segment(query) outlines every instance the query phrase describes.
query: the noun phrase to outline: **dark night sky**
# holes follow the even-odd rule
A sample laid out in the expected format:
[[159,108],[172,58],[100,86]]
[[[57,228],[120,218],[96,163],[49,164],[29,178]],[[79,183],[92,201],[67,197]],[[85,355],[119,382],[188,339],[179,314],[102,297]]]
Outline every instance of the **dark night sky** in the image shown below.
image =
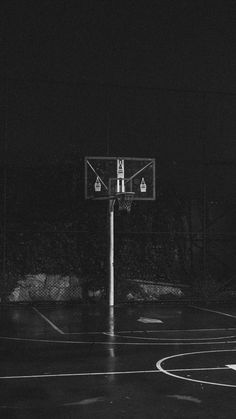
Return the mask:
[[[65,253],[76,252],[76,267],[80,260],[78,254],[81,240],[82,259],[88,253],[93,258],[89,245],[101,236],[103,245],[107,243],[104,235],[107,209],[99,200],[92,205],[84,200],[84,156],[117,156],[155,158],[157,163],[156,178],[157,201],[142,207],[137,203],[135,216],[128,221],[121,217],[119,221],[128,232],[145,231],[166,232],[162,235],[149,236],[153,243],[157,237],[158,248],[170,267],[169,254],[173,254],[176,227],[178,245],[194,251],[202,246],[203,260],[206,256],[216,271],[221,259],[228,276],[235,271],[236,134],[236,0],[230,0],[39,0],[1,0],[0,5],[0,228],[3,273],[18,264],[25,263],[25,269],[36,269],[37,262],[34,257],[50,260],[51,250],[58,246],[53,257],[59,261],[64,241],[64,233],[56,239],[54,233],[71,230],[89,232],[88,236],[74,235],[67,241]],[[185,240],[188,227],[193,240]],[[99,258],[104,249],[99,243]],[[175,259],[182,258],[181,253],[175,253]],[[189,226],[182,221],[188,217]],[[227,270],[227,263],[234,268]],[[18,254],[25,260],[21,263]]]
[[[6,47],[8,86],[8,117],[7,140],[9,161],[25,164],[49,163],[68,154],[73,149],[80,155],[117,155],[157,157],[163,160],[200,159],[202,155],[202,138],[206,138],[206,153],[210,159],[232,160],[235,155],[236,117],[236,7],[234,1],[155,1],[151,2],[137,1],[122,2],[109,0],[105,1],[19,1],[5,2]],[[6,103],[2,95],[2,106]]]

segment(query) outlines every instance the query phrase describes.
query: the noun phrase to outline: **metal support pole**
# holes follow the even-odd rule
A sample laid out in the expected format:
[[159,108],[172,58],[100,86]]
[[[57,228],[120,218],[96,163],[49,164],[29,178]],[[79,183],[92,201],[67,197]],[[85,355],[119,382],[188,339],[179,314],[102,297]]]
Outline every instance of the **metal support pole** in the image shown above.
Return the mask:
[[202,240],[203,256],[203,279],[206,284],[207,278],[207,244],[208,239],[207,236],[208,232],[207,229],[207,210],[208,212],[207,203],[207,178],[208,174],[207,172],[208,168],[207,161],[207,142],[206,138],[207,124],[207,117],[206,113],[207,109],[207,99],[206,94],[204,94],[203,101],[204,121],[202,143],[202,167],[203,165],[202,172],[202,234],[203,242]]
[[2,231],[3,235],[2,240],[3,244],[2,251],[2,263],[3,285],[0,287],[4,287],[1,289],[2,299],[4,300],[6,296],[7,286],[7,200],[8,166],[8,137],[7,139],[8,133],[8,89],[9,89],[7,76],[6,75],[5,84],[5,97],[6,97],[5,101],[6,103],[4,119],[3,144],[3,173],[3,194],[2,198],[3,206],[3,220]]
[[206,173],[204,177],[203,194],[203,265],[204,281],[208,280],[207,279],[207,247],[208,243],[207,236],[208,231],[207,230],[207,218],[208,220],[207,214],[208,210],[207,205],[207,192],[206,177]]
[[114,306],[114,206],[115,200],[110,200],[109,203],[109,305],[110,307]]

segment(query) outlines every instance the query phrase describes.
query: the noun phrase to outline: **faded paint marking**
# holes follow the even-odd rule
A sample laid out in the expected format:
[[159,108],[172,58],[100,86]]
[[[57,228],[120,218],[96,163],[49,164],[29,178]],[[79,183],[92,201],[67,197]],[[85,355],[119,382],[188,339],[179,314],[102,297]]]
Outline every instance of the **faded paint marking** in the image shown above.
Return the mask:
[[37,309],[34,307],[33,306],[33,310],[41,317],[55,330],[61,334],[64,334],[64,332],[60,329],[52,322]]
[[83,400],[75,402],[67,403],[62,404],[65,406],[69,406],[84,405],[88,405],[90,404],[104,401],[104,398],[102,397],[98,397],[94,398],[84,399]]
[[179,400],[182,400],[192,402],[199,404],[203,402],[199,399],[191,396],[179,395],[168,395],[167,397],[171,398],[175,398]]
[[138,321],[144,323],[164,323],[159,319],[151,318],[141,317],[136,321]]
[[236,318],[236,316],[234,315],[229,314],[224,312],[212,310],[196,306],[193,305],[189,307],[195,308],[199,310],[205,311],[213,313],[218,314],[229,317],[234,318]]

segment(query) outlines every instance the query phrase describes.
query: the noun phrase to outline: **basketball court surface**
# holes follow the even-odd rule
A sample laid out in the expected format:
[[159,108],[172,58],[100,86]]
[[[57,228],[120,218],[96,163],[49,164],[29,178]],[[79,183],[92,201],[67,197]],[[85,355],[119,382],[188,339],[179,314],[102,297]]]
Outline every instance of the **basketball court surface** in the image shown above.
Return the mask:
[[236,308],[232,305],[173,304],[168,303],[130,304],[117,305],[115,298],[114,252],[115,232],[114,215],[115,209],[130,212],[133,201],[152,201],[156,199],[155,174],[155,159],[87,157],[85,161],[85,198],[92,200],[107,200],[109,213],[109,285],[107,295],[110,304],[58,304],[6,305],[1,307],[0,337],[1,345],[0,372],[1,397],[0,402],[0,418],[28,419],[49,418],[65,419],[85,418],[186,419],[210,419],[235,418],[236,372]]
[[235,418],[236,374],[236,308],[232,305],[196,305],[149,304],[143,305],[122,305],[114,307],[108,307],[96,305],[61,305],[51,306],[43,305],[1,306],[0,338],[1,342],[0,375],[1,391],[0,418],[134,418],[138,419],[149,418],[187,419],[198,418]]

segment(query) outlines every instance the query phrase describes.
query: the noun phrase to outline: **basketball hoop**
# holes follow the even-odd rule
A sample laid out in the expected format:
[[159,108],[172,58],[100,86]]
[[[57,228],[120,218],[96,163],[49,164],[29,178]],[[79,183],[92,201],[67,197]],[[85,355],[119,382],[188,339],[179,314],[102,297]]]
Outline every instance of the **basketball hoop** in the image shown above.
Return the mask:
[[109,306],[113,307],[115,303],[115,224],[115,212],[116,200],[118,203],[118,210],[129,213],[131,212],[132,204],[134,200],[149,200],[154,201],[156,198],[156,190],[155,159],[151,158],[117,157],[100,157],[95,156],[91,157],[85,157],[85,199],[108,200],[109,248],[109,285],[108,289],[109,297]]
[[119,211],[126,211],[129,213],[130,213],[135,193],[133,192],[125,192],[121,193],[115,194],[118,202],[118,207]]

